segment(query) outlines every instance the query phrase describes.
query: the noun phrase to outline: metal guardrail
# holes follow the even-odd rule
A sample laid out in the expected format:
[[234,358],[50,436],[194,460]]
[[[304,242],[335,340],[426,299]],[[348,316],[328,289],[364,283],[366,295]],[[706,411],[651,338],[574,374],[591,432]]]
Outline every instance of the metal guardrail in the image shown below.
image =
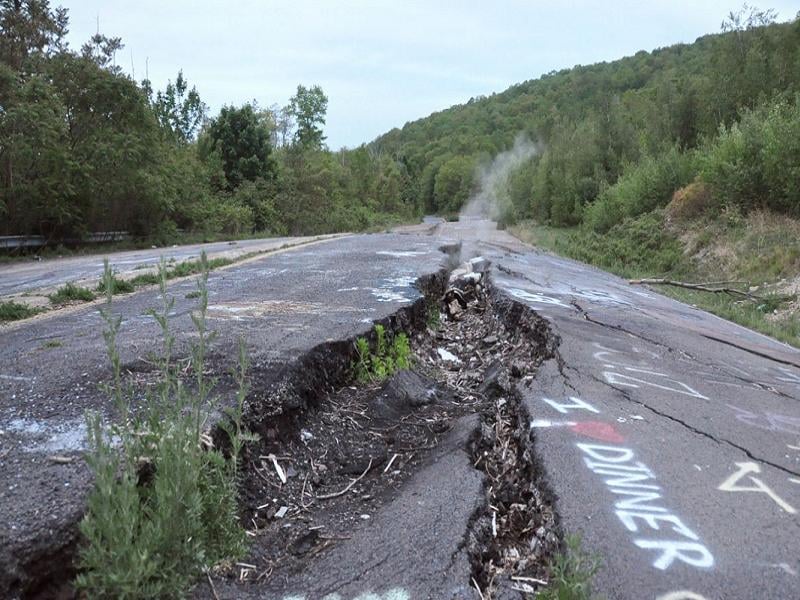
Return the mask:
[[[126,231],[112,231],[110,232],[96,232],[88,234],[82,238],[70,238],[57,240],[58,243],[69,244],[102,243],[126,240],[131,238],[130,234]],[[0,249],[34,248],[46,246],[48,241],[44,236],[0,236]]]

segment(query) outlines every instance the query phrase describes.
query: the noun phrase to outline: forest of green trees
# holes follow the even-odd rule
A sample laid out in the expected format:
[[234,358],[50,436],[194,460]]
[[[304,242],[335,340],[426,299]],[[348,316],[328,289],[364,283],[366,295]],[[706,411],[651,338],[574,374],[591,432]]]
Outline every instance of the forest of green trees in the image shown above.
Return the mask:
[[97,34],[78,51],[65,45],[69,13],[45,0],[0,0],[0,235],[41,235],[55,241],[97,231],[123,231],[157,240],[171,240],[179,230],[237,235],[258,232],[267,234],[314,233],[359,229],[393,220],[410,218],[416,211],[402,192],[408,187],[398,163],[367,148],[338,152],[326,150],[323,133],[328,98],[318,86],[300,86],[287,107],[263,109],[254,103],[224,107],[217,116],[211,116],[195,88],[180,73],[163,91],[154,91],[149,81],[136,82],[114,62],[123,41]]
[[210,116],[199,94],[181,74],[162,91],[153,90],[149,81],[136,82],[114,62],[122,40],[97,34],[78,51],[66,47],[67,12],[43,0],[0,0],[0,235],[43,235],[54,241],[95,231],[123,230],[153,239],[171,239],[178,230],[236,235],[316,233],[360,229],[430,213],[455,213],[478,188],[477,172],[522,133],[538,148],[503,182],[501,219],[507,222],[529,218],[555,225],[582,225],[602,234],[623,220],[665,205],[680,188],[688,204],[760,206],[800,216],[800,106],[800,21],[774,23],[774,13],[747,8],[725,18],[722,33],[612,62],[554,72],[491,96],[474,99],[393,130],[356,149],[328,150],[323,133],[328,98],[319,86],[301,87],[286,107],[263,108],[255,103],[227,107]]
[[500,218],[508,222],[529,218],[552,225],[582,225],[601,233],[628,217],[634,217],[668,203],[675,191],[693,182],[686,195],[689,202],[771,208],[800,216],[800,186],[796,185],[800,169],[800,20],[774,24],[774,13],[746,7],[723,20],[722,33],[703,37],[692,44],[682,44],[610,62],[554,72],[488,97],[477,98],[388,132],[369,145],[380,154],[391,154],[410,176],[415,204],[428,212],[457,212],[479,183],[475,172],[499,152],[508,149],[521,132],[536,143],[537,152],[512,172],[496,195],[503,200]]

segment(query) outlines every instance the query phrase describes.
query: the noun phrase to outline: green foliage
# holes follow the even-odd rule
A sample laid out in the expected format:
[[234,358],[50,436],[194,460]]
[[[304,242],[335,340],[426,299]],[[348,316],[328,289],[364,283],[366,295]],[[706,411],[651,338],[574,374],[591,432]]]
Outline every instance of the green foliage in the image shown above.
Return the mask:
[[246,181],[254,181],[260,178],[269,180],[274,179],[276,172],[276,164],[272,155],[272,148],[270,144],[270,131],[262,116],[257,111],[252,104],[245,104],[241,107],[224,106],[217,118],[213,119],[205,129],[199,141],[200,158],[219,160],[225,179],[224,185],[227,190],[233,190]]
[[[231,203],[250,213],[248,219],[252,221],[252,227],[257,231],[277,235],[286,235],[286,227],[276,205],[276,183],[259,178],[254,181],[248,181],[238,187],[231,198]],[[246,228],[243,222],[242,229]]]
[[204,255],[201,259],[186,261],[177,264],[166,272],[169,279],[179,277],[183,277],[196,274],[201,274],[207,271],[213,270],[234,263],[232,259],[224,257],[219,257],[208,260]]
[[455,156],[444,162],[439,168],[435,176],[433,192],[433,209],[437,212],[457,212],[471,194],[474,188],[475,172],[475,162],[468,157],[460,156]]
[[689,183],[696,176],[692,154],[682,152],[674,146],[662,154],[654,157],[647,156],[638,162],[626,166],[622,174],[615,184],[603,190],[596,200],[584,210],[583,223],[596,232],[605,232],[626,218],[637,217],[654,209],[666,206],[675,191]]
[[0,303],[0,322],[13,321],[28,318],[42,312],[42,309],[31,307],[27,305],[13,301],[4,301]]
[[97,291],[103,294],[117,294],[130,293],[135,291],[135,284],[130,280],[122,279],[118,277],[112,272],[110,276],[101,278],[97,286]]
[[800,217],[800,187],[797,183],[800,172],[800,105],[796,96],[791,103],[785,99],[779,99],[744,112],[740,120],[727,127],[723,125],[718,136],[704,145],[701,162],[701,178],[712,186],[713,193],[720,203],[737,205],[746,210],[763,207]]
[[328,101],[327,97],[320,86],[316,85],[307,88],[302,85],[298,85],[296,93],[290,100],[288,111],[295,121],[297,127],[294,138],[295,143],[305,149],[313,148],[317,149],[321,148],[325,138],[322,131],[322,127],[325,123]]
[[[508,193],[511,201],[501,219],[505,222],[529,218],[555,225],[577,225],[588,214],[593,226],[605,231],[619,221],[665,204],[676,187],[687,183],[693,170],[691,150],[716,136],[722,123],[727,128],[745,111],[779,94],[793,97],[800,87],[800,21],[773,25],[773,13],[747,9],[729,16],[722,34],[702,37],[691,45],[681,44],[601,64],[565,69],[512,87],[500,93],[474,99],[385,133],[369,146],[374,151],[393,156],[406,167],[413,183],[406,189],[418,207],[443,212],[458,210],[457,202],[464,199],[462,169],[456,167],[476,157],[494,155],[511,147],[516,135],[525,133],[542,148],[538,156],[521,165],[511,177]],[[783,174],[770,188],[789,198],[792,169],[774,168],[772,177]],[[792,149],[793,129],[776,130],[776,148]],[[771,154],[781,167],[798,164],[791,151]],[[439,170],[449,163],[441,182],[438,198],[435,191]]]
[[566,551],[554,557],[550,569],[550,581],[547,588],[538,592],[536,597],[545,600],[590,600],[592,596],[592,579],[599,569],[601,564],[598,557],[587,555],[581,548],[580,538],[576,536],[566,536]]
[[159,284],[160,278],[156,273],[143,273],[136,276],[129,280],[132,285],[136,288],[144,286]]
[[596,265],[630,277],[641,276],[653,277],[667,273],[678,274],[688,269],[687,259],[684,255],[682,243],[664,227],[663,211],[657,210],[635,218],[627,219],[611,228],[606,234],[600,234],[584,228],[556,241],[556,249],[578,260]]
[[[175,83],[168,81],[164,92],[158,91],[155,98],[151,100],[152,107],[158,121],[164,130],[178,142],[184,144],[188,143],[194,139],[205,117],[207,109],[194,86],[189,90],[188,83],[184,77],[183,72],[179,70]],[[143,86],[146,93],[151,96],[149,81],[144,81]]]
[[70,282],[58,289],[55,293],[48,295],[50,302],[54,304],[61,304],[73,301],[89,302],[95,299],[95,295],[90,289],[79,286]]
[[373,345],[365,338],[357,338],[356,343],[356,359],[353,366],[354,375],[358,381],[365,382],[384,379],[399,370],[411,368],[411,351],[409,339],[405,333],[398,333],[389,338],[384,327],[379,324],[374,325],[375,341]]
[[122,41],[97,34],[77,53],[64,44],[68,15],[45,0],[0,5],[4,35],[0,47],[0,234],[44,234],[55,241],[99,230],[123,230],[164,243],[172,242],[181,230],[206,236],[247,236],[257,231],[279,235],[364,230],[416,217],[425,211],[454,215],[476,190],[475,168],[509,148],[520,133],[537,142],[538,155],[514,168],[502,190],[499,219],[503,225],[531,217],[542,223],[569,226],[584,222],[599,232],[666,203],[672,191],[690,182],[695,169],[701,171],[700,182],[713,188],[717,203],[769,207],[795,215],[799,210],[797,96],[800,90],[800,21],[774,24],[774,13],[747,8],[726,18],[722,33],[610,62],[553,72],[488,97],[479,97],[393,130],[362,147],[332,153],[323,146],[328,98],[319,86],[299,86],[286,108],[225,107],[196,135],[205,113],[203,101],[181,74],[155,95],[147,81],[137,86],[112,60]]
[[[117,405],[117,424],[106,424],[101,414],[87,413],[90,449],[87,458],[95,480],[80,528],[83,538],[76,587],[88,597],[141,598],[164,598],[183,597],[192,581],[201,573],[224,559],[235,559],[244,553],[246,536],[237,516],[238,463],[244,441],[253,438],[242,430],[242,409],[247,390],[246,378],[247,362],[242,344],[236,379],[238,385],[237,402],[219,425],[226,431],[230,443],[227,454],[208,445],[206,415],[214,410],[215,399],[210,396],[213,385],[204,375],[207,346],[212,335],[206,327],[207,291],[207,268],[198,280],[199,306],[191,316],[198,336],[189,362],[196,379],[191,390],[181,379],[172,357],[175,340],[167,322],[175,301],[166,294],[166,264],[162,261],[160,272],[162,308],[151,313],[162,330],[163,350],[159,362],[159,379],[143,407],[133,410],[134,392],[122,383],[117,337],[122,319],[112,314],[109,293],[103,315],[106,322],[105,337],[112,369],[112,382],[106,389]],[[106,261],[104,280],[109,283],[114,277]]]

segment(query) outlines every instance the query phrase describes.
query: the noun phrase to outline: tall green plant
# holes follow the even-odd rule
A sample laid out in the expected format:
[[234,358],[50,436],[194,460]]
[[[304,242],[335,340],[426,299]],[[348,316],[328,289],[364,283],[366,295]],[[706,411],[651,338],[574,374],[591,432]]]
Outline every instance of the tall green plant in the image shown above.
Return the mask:
[[[174,307],[174,299],[167,294],[167,264],[162,260],[159,270],[162,304],[150,313],[161,329],[162,347],[158,361],[160,378],[142,407],[132,407],[133,390],[122,382],[118,339],[122,319],[111,311],[111,285],[106,285],[107,302],[102,312],[106,325],[104,333],[113,376],[106,389],[117,405],[117,421],[108,425],[99,413],[88,413],[89,450],[87,460],[96,480],[80,528],[84,541],[80,554],[77,588],[90,597],[137,598],[162,598],[181,597],[197,574],[225,559],[238,557],[244,552],[246,535],[237,517],[237,489],[238,463],[243,443],[253,438],[242,429],[242,414],[247,388],[247,357],[241,343],[236,378],[239,385],[235,407],[224,411],[229,420],[220,423],[230,442],[227,454],[213,444],[205,432],[208,416],[217,400],[211,394],[214,383],[205,376],[207,347],[213,335],[206,326],[208,262],[202,255],[204,269],[198,280],[199,303],[191,318],[198,336],[189,359],[195,381],[184,384],[173,361],[175,339],[169,325],[169,316]],[[113,275],[106,260],[104,279],[109,284]]]

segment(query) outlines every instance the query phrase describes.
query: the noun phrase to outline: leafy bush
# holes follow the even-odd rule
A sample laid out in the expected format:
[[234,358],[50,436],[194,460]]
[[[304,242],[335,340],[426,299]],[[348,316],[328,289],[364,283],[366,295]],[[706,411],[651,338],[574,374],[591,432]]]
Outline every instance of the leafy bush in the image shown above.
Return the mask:
[[379,324],[374,325],[375,339],[374,352],[366,338],[357,338],[356,343],[357,358],[353,366],[354,373],[357,380],[364,382],[384,379],[399,370],[409,368],[411,364],[411,352],[409,340],[405,333],[399,333],[393,336],[390,342],[387,337],[385,328]]
[[241,426],[243,401],[247,392],[246,377],[247,362],[242,344],[236,377],[238,384],[237,404],[218,425],[226,431],[229,443],[227,455],[212,445],[205,431],[206,417],[215,403],[211,395],[213,384],[204,375],[206,349],[212,334],[206,328],[207,290],[207,268],[198,280],[199,307],[191,316],[198,336],[190,357],[190,368],[196,380],[191,391],[180,381],[178,368],[171,361],[174,339],[167,320],[175,301],[166,294],[166,269],[163,260],[160,271],[162,309],[151,313],[162,330],[163,342],[159,379],[145,406],[135,412],[131,404],[134,393],[122,383],[117,337],[122,319],[111,314],[112,274],[107,262],[104,278],[108,304],[102,313],[108,327],[104,332],[114,379],[106,389],[117,405],[117,424],[107,425],[100,414],[88,413],[89,449],[87,460],[96,480],[80,528],[85,542],[80,551],[80,573],[75,584],[88,597],[141,598],[182,597],[195,576],[226,558],[236,558],[244,552],[246,535],[238,520],[237,493],[238,461],[243,444],[248,438]]
[[661,274],[679,272],[687,267],[681,243],[664,228],[663,210],[657,210],[636,218],[628,219],[613,227],[603,235],[585,228],[557,242],[556,249],[578,260],[631,276],[638,275],[655,276]]
[[675,191],[672,198],[665,211],[668,218],[677,221],[684,221],[698,217],[709,209],[713,203],[711,194],[707,185],[700,181],[696,181]]
[[718,136],[704,145],[701,157],[701,178],[711,186],[714,196],[720,203],[737,205],[746,210],[764,207],[795,216],[800,215],[800,187],[796,184],[800,176],[800,108],[796,97],[794,102],[781,99],[744,112],[739,122],[720,128]]
[[48,297],[51,303],[56,304],[63,304],[72,301],[77,301],[88,302],[94,300],[95,295],[90,289],[76,285],[70,282],[58,289],[54,294],[50,294]]
[[140,287],[149,285],[153,285],[159,283],[160,279],[158,275],[154,273],[144,273],[137,275],[130,280],[130,283],[136,287]]
[[584,213],[584,223],[596,232],[604,232],[627,218],[636,217],[657,208],[666,206],[675,191],[690,182],[695,175],[694,158],[691,153],[684,153],[674,146],[661,155],[645,157],[636,163],[629,164],[615,184],[602,191],[597,200],[588,206]]

